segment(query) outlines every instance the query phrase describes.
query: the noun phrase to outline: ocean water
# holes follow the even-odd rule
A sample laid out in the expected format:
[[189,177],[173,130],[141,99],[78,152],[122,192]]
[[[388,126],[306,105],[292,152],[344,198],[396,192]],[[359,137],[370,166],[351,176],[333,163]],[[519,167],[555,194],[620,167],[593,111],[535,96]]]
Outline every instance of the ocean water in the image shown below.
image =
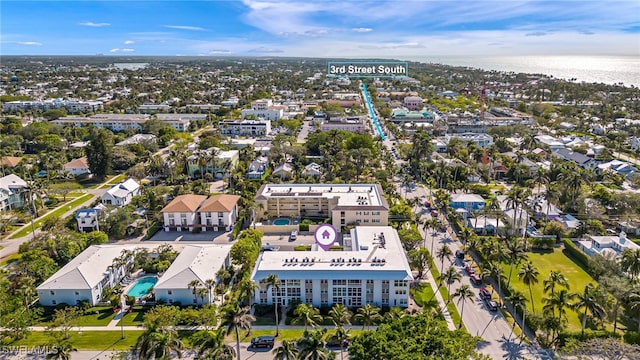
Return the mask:
[[614,84],[622,83],[626,86],[640,86],[640,56],[550,56],[457,56],[427,57],[419,58],[415,57],[407,59],[408,60],[426,63],[434,63],[508,72],[518,72],[551,75],[556,78],[567,79],[575,79],[579,82]]

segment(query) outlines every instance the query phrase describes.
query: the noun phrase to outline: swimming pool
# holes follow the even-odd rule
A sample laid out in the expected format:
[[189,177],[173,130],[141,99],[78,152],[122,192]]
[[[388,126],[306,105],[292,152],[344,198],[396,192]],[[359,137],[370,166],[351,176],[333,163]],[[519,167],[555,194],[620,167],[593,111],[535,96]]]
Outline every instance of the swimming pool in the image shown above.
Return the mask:
[[274,225],[282,226],[286,225],[290,225],[291,222],[290,219],[284,218],[277,218],[279,219],[275,219],[273,222]]
[[135,297],[136,299],[142,297],[148,293],[153,287],[157,282],[159,280],[155,277],[146,277],[137,281],[133,286],[127,293],[127,295]]

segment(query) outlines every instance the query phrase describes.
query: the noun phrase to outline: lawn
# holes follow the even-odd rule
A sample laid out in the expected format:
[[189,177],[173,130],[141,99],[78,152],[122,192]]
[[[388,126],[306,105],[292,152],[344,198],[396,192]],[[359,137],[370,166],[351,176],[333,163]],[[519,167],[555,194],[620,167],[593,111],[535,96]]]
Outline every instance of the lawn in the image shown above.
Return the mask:
[[138,308],[134,306],[134,311],[131,313],[126,314],[123,319],[124,320],[119,321],[117,325],[120,326],[124,323],[124,326],[139,326],[143,324],[144,317],[145,311],[144,311],[140,308]]
[[[46,219],[53,217],[61,217],[64,213],[77,206],[91,199],[94,196],[91,194],[86,194],[69,202],[61,205],[57,207],[57,209],[49,213],[45,216],[42,216],[35,221],[34,224],[35,229],[40,228]],[[31,224],[29,223],[24,226],[22,230],[16,233],[9,238],[13,239],[23,237],[30,233],[32,231]]]
[[[461,324],[464,328],[461,318],[454,301],[448,302],[447,308],[454,324]],[[430,270],[432,275],[434,279],[438,279],[440,274],[438,269],[432,259]],[[439,289],[442,299],[446,302],[449,298],[449,294],[446,286],[442,285]]]
[[[70,341],[77,350],[98,350],[102,351],[119,350],[130,350],[132,346],[136,343],[137,339],[144,331],[124,331],[125,339],[121,339],[121,332],[119,331],[85,331],[81,332],[75,331],[70,332],[71,336]],[[21,346],[19,345],[29,346],[46,345],[53,342],[53,337],[46,332],[37,332],[33,331],[25,339],[19,340],[11,344],[13,346]]]
[[[302,329],[280,329],[278,339],[279,341],[286,340],[295,340],[299,339],[303,336],[304,330]],[[275,329],[273,330],[252,330],[249,336],[245,336],[247,332],[242,331],[240,335],[240,342],[250,342],[251,338],[259,336],[271,335],[275,335]],[[351,329],[350,333],[352,337],[358,335],[365,330],[359,329]],[[227,341],[231,342],[235,342],[235,335],[232,334],[227,337]],[[331,336],[335,330],[329,329],[326,335],[327,337]],[[309,328],[309,330],[313,330],[313,328]]]
[[[543,253],[537,252],[531,252],[527,253],[529,260],[535,265],[539,272],[538,280],[537,284],[532,285],[532,289],[536,313],[541,313],[543,305],[543,297],[549,296],[543,293],[543,283],[548,277],[552,270],[558,271],[564,275],[568,280],[570,292],[583,292],[585,285],[589,283],[598,284],[589,274],[563,253],[561,249],[556,249],[552,252]],[[520,267],[514,266],[512,275],[511,284],[514,288],[522,292],[528,300],[527,306],[530,311],[532,311],[528,287],[519,280],[517,276]],[[581,329],[581,323],[576,312],[572,310],[567,310],[568,330],[577,331]],[[509,275],[509,264],[502,264],[505,276]]]
[[[97,306],[88,309],[77,319],[77,326],[107,326],[114,316],[113,307],[109,306]],[[42,317],[39,322],[34,326],[42,326],[44,327],[49,326],[54,314],[54,308],[49,307],[45,307]]]
[[2,259],[0,262],[0,266],[3,266],[16,261],[23,255],[16,253]]

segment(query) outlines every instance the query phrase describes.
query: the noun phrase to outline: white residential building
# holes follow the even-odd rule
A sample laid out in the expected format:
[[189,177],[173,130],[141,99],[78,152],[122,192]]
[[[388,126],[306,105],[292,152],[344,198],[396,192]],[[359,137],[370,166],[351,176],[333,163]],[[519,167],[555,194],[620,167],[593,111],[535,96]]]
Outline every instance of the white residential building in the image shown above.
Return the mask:
[[27,194],[29,186],[26,181],[25,181],[15,174],[10,174],[0,178],[0,210],[10,210],[24,207],[28,198]]
[[[123,266],[119,268],[113,268],[114,259],[122,255],[124,250],[134,251],[136,247],[128,245],[92,245],[86,249],[62,268],[36,288],[40,304],[44,306],[55,306],[62,303],[74,305],[83,300],[89,301],[90,305],[95,305],[102,301],[101,297],[103,289],[113,287],[123,278],[126,272]],[[129,262],[134,259],[131,255]]]
[[129,204],[133,197],[140,195],[140,186],[135,180],[130,178],[115,185],[110,188],[101,198],[101,203],[107,205],[111,205],[115,206],[122,207]]
[[597,254],[603,255],[607,253],[611,253],[618,257],[620,256],[625,249],[635,250],[640,249],[640,246],[627,238],[626,234],[623,230],[618,236],[598,236],[586,235],[585,239],[579,241],[580,248],[589,256],[593,256]]
[[[231,264],[229,253],[232,245],[218,245],[208,244],[206,245],[190,245],[185,247],[171,265],[154,286],[153,292],[158,303],[180,303],[181,305],[206,304],[212,303],[214,300],[209,298],[209,290],[204,298],[199,296],[189,285],[192,281],[197,281],[201,283],[200,287],[204,289],[206,280],[216,280],[218,283],[217,274],[219,270],[228,268]],[[211,295],[213,295],[214,289],[211,289]]]
[[258,190],[255,201],[258,206],[262,203],[261,212],[257,214],[258,218],[264,216],[265,212],[274,217],[288,217],[293,216],[297,217],[330,218],[333,226],[339,229],[348,224],[383,226],[388,224],[389,207],[380,184],[265,184]]
[[14,113],[20,111],[40,110],[45,111],[55,109],[65,108],[69,113],[82,112],[94,112],[103,109],[103,101],[97,101],[68,100],[60,99],[49,99],[47,100],[23,101],[12,101],[3,103],[3,112]]
[[[392,306],[407,307],[409,298],[409,284],[413,279],[407,259],[396,230],[387,226],[357,226],[343,239],[344,251],[329,251],[317,250],[309,252],[283,251],[264,251],[259,257],[252,274],[252,280],[262,286],[255,290],[254,302],[260,304],[271,304],[275,302],[285,306],[296,300],[316,307],[343,304],[348,307],[361,307],[368,303],[377,306]],[[279,290],[260,283],[271,274],[276,274],[281,281]]]
[[202,195],[187,194],[178,196],[174,199],[161,210],[163,217],[165,231],[194,231],[194,229],[205,231],[229,231],[238,218],[238,208],[237,204],[240,197],[236,195],[220,194],[209,197]]
[[151,141],[155,142],[157,141],[157,137],[155,135],[151,134],[136,134],[122,141],[114,145],[117,146],[125,146],[134,144],[138,144],[147,141]]
[[221,134],[227,136],[240,136],[257,137],[269,135],[271,132],[271,120],[224,120],[219,124]]
[[[229,169],[237,166],[239,159],[239,150],[221,150],[214,147],[204,150],[195,150],[192,155],[187,158],[188,162],[188,171],[191,178],[202,176],[202,172],[212,174],[215,178],[220,179],[224,178],[225,164],[229,165]],[[200,166],[200,160],[203,158],[208,159],[205,166]]]
[[[113,131],[124,131],[130,129],[137,131],[141,130],[144,123],[150,119],[150,116],[146,114],[97,114],[90,117],[63,117],[51,121],[52,124],[63,126],[72,126],[81,127],[92,126],[109,129]],[[179,131],[188,131],[190,123],[189,116],[194,114],[158,114],[156,118]],[[198,115],[206,117],[206,114],[196,114]]]
[[252,102],[250,109],[242,109],[241,114],[243,119],[250,116],[260,119],[275,121],[283,117],[285,111],[281,108],[274,106],[271,99],[260,99]]
[[213,195],[203,202],[197,210],[200,216],[200,223],[204,231],[210,230],[215,231],[226,229],[227,231],[231,230],[231,226],[238,220],[238,202],[241,196],[226,194],[219,194],[217,195]]
[[200,206],[208,197],[204,195],[187,194],[183,195],[180,195],[175,198],[160,211],[163,215],[164,225],[164,231],[193,231],[195,226],[199,226],[199,217],[197,211]]
[[80,158],[74,159],[70,161],[63,166],[64,170],[70,173],[74,176],[79,176],[85,174],[90,174],[91,172],[89,166],[87,157],[82,157]]
[[406,108],[413,111],[417,110],[421,108],[423,103],[423,99],[421,97],[417,96],[409,96],[404,98],[403,103]]
[[99,204],[93,208],[87,209],[81,209],[77,210],[75,215],[79,232],[88,232],[100,230],[99,227],[99,221],[101,216],[105,213],[106,208],[103,204]]
[[457,134],[448,134],[444,136],[444,142],[448,144],[453,138],[458,139],[464,142],[473,142],[476,146],[485,148],[491,146],[493,143],[493,138],[491,135],[484,133],[459,133]]

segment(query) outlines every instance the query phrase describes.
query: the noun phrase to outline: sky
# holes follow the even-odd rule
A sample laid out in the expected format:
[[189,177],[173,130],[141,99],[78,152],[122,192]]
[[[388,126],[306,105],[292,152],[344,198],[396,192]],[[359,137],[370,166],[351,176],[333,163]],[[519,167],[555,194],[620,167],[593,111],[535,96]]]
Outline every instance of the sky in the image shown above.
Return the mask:
[[264,0],[118,1],[94,1],[90,0],[56,1],[2,0],[0,4],[0,55],[85,55],[250,56],[359,57],[399,58],[444,56],[531,55],[640,55],[640,0],[557,0],[553,1],[483,0],[366,1],[362,0],[325,1],[319,0]]

